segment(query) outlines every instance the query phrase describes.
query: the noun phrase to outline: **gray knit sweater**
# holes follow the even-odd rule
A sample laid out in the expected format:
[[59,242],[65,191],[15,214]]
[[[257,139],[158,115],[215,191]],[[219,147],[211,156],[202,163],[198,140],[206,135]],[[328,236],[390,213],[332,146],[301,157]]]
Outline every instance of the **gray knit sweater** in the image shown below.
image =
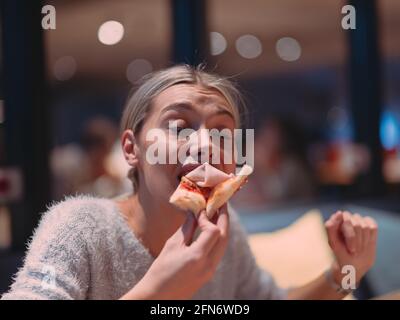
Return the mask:
[[[118,299],[132,288],[144,275],[154,260],[148,251],[135,236],[120,213],[118,208],[112,200],[85,196],[69,198],[52,206],[44,215],[30,242],[23,266],[18,272],[8,293],[3,295],[1,299]],[[281,299],[286,297],[286,290],[277,287],[269,274],[259,269],[247,243],[246,236],[240,225],[236,215],[231,209],[231,228],[229,244],[213,278],[194,295],[193,299]]]

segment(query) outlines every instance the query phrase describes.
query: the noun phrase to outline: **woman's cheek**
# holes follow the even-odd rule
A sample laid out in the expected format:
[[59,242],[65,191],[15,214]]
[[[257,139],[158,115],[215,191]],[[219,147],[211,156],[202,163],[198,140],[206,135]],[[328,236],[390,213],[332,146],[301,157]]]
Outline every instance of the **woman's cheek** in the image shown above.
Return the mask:
[[177,137],[169,137],[166,142],[167,158],[167,163],[173,165],[177,165],[179,162],[178,157],[180,146],[184,143],[177,141],[179,140],[175,138]]
[[145,153],[142,156],[142,160],[151,165],[166,164],[168,163],[168,140],[167,136],[163,130],[159,129],[152,129],[147,132],[146,138],[143,144]]

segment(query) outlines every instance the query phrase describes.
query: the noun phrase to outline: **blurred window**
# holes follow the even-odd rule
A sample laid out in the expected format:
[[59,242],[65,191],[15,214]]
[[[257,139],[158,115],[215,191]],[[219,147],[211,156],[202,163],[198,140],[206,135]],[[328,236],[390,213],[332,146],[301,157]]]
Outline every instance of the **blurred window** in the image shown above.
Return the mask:
[[248,195],[250,203],[263,202],[286,201],[290,199],[306,199],[315,194],[315,185],[346,185],[351,183],[360,171],[368,169],[368,150],[353,144],[353,136],[348,98],[346,72],[348,42],[346,34],[341,26],[342,17],[341,10],[344,4],[340,1],[294,0],[273,1],[269,0],[256,0],[249,3],[238,0],[208,0],[208,27],[210,34],[210,60],[216,71],[238,79],[248,97],[251,109],[252,127],[256,127],[256,164],[257,176],[261,180]]
[[395,0],[382,0],[377,3],[379,3],[381,46],[381,50],[383,58],[383,79],[384,101],[384,110],[381,121],[380,135],[382,145],[384,149],[384,156],[383,171],[386,181],[391,184],[400,184],[400,44],[399,40],[400,24],[399,16],[400,14],[400,2]]
[[53,197],[60,198],[65,194],[80,192],[88,192],[104,196],[113,196],[123,191],[129,190],[130,184],[126,178],[127,168],[117,143],[118,127],[125,100],[133,84],[141,77],[150,72],[167,66],[170,62],[172,34],[170,1],[158,0],[71,1],[55,0],[47,2],[56,8],[56,30],[45,31],[45,42],[48,78],[50,82],[50,101],[52,116],[53,143],[54,147],[51,160],[55,187]]

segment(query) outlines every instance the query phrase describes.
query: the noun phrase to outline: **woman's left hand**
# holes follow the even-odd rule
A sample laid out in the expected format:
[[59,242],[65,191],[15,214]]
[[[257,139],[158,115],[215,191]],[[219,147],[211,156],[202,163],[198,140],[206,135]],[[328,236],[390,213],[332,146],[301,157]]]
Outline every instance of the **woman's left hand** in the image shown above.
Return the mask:
[[336,258],[336,262],[333,267],[333,275],[336,282],[340,285],[342,277],[347,274],[342,274],[342,268],[346,265],[350,265],[354,267],[356,273],[355,277],[358,284],[360,280],[374,264],[376,255],[377,236],[378,228],[376,221],[370,217],[363,217],[358,214],[352,214],[347,211],[338,211],[326,221],[325,225],[327,232],[329,244]]

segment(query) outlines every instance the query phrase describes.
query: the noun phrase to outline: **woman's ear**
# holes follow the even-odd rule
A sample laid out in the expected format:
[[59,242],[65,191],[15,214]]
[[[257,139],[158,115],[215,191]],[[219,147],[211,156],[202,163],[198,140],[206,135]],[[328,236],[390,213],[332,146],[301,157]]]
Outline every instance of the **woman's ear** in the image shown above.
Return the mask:
[[128,164],[133,167],[137,167],[139,160],[139,149],[133,131],[129,129],[124,131],[121,137],[121,142],[124,155],[125,158]]

